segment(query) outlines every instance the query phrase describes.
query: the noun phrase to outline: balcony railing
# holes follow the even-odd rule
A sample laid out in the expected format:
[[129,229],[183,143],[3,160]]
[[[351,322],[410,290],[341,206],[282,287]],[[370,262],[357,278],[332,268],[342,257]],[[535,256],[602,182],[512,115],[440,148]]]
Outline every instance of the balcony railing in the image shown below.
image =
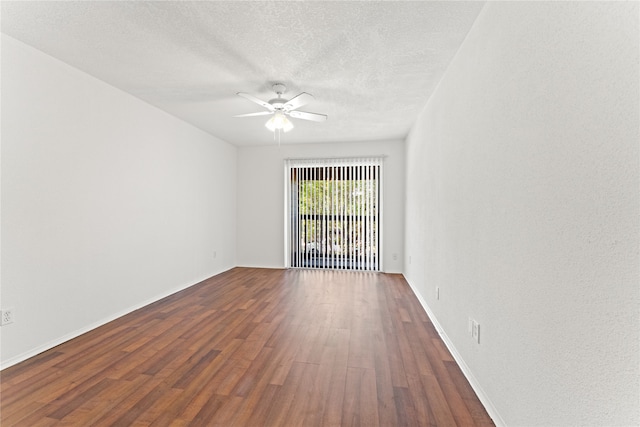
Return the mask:
[[[379,266],[378,253],[378,226],[377,221],[369,216],[343,215],[324,215],[304,214],[298,216],[299,229],[291,233],[294,240],[293,247],[297,249],[291,253],[291,267],[319,268],[377,270]],[[295,244],[297,238],[299,243]]]

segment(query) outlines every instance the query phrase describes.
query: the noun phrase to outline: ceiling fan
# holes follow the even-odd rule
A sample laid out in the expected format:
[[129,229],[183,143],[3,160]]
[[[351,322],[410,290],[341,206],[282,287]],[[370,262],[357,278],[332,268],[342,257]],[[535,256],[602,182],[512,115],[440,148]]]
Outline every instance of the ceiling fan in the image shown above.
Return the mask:
[[264,125],[273,132],[281,130],[287,132],[294,127],[287,116],[294,118],[319,122],[327,121],[327,115],[309,112],[297,111],[298,108],[311,102],[314,98],[311,94],[303,92],[289,100],[282,98],[282,94],[286,92],[286,86],[277,82],[272,87],[277,96],[266,102],[251,95],[239,92],[236,94],[267,109],[267,111],[237,115],[233,117],[247,117],[267,115],[273,115]]

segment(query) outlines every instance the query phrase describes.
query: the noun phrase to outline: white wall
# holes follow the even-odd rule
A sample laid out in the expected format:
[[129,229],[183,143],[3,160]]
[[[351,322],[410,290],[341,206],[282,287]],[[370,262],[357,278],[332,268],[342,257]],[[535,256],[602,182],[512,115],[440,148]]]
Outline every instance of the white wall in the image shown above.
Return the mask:
[[[433,314],[499,422],[511,425],[640,425],[639,280],[639,39],[637,2],[488,2],[407,140],[406,277]],[[480,322],[480,344],[474,343],[467,333],[469,315]],[[440,286],[441,299],[435,300],[435,286]]]
[[1,228],[2,262],[1,306],[14,308],[15,323],[1,327],[1,360],[4,367],[153,300],[235,266],[236,148],[7,36],[2,36],[2,211]]
[[[277,145],[242,147],[238,149],[238,188],[237,209],[238,213],[237,254],[238,264],[242,266],[253,266],[273,268],[281,268],[285,267],[284,252],[284,158],[311,158],[346,157],[374,155],[385,155],[383,177],[384,181],[383,220],[383,269],[388,272],[401,272],[403,264],[404,233],[404,144],[401,140],[380,142],[325,144]],[[393,260],[393,254],[397,254],[397,259]]]

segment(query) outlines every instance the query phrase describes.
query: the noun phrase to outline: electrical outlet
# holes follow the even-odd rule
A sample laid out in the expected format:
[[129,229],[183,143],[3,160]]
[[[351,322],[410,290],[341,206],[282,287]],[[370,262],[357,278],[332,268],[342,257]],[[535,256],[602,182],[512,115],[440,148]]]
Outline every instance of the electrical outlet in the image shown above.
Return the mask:
[[411,256],[409,256],[408,259],[408,263],[411,264],[412,258],[411,260]]
[[8,309],[1,310],[0,313],[0,325],[2,326],[13,323],[14,321],[13,309],[11,308],[6,308]]
[[393,253],[393,260],[396,261],[398,260],[398,255],[397,253]]
[[214,251],[213,253],[213,257],[214,259],[217,258],[217,251]]
[[440,292],[439,287],[436,287],[435,289],[436,299],[439,300],[440,298]]
[[478,322],[474,320],[472,322],[472,326],[471,335],[475,342],[476,341],[478,344],[480,340],[479,334],[480,336],[480,326]]

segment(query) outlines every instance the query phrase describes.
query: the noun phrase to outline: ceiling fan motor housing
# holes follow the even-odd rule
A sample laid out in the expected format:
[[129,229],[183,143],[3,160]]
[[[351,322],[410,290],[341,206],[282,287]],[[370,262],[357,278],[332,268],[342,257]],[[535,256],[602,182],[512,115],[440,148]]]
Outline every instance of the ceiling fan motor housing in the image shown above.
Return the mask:
[[279,98],[270,99],[272,100],[268,101],[270,105],[271,105],[276,109],[283,109],[285,104],[288,101],[282,98],[278,97]]

